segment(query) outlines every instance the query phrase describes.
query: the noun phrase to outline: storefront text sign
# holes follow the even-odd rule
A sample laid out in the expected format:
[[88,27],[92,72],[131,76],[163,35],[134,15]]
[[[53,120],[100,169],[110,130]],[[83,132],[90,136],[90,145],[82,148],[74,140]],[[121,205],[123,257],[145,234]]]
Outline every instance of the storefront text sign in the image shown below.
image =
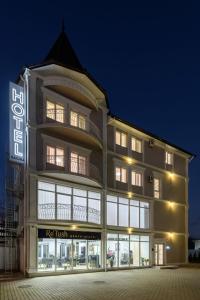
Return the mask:
[[25,127],[25,110],[24,95],[24,91],[23,87],[13,83],[10,83],[9,90],[9,101],[10,105],[9,110],[9,131],[10,135],[9,142],[9,147],[10,159],[19,163],[24,163],[24,141],[25,135],[24,131]]
[[51,229],[38,229],[38,238],[49,238],[68,239],[76,239],[95,240],[101,240],[101,233],[99,232],[92,232],[74,231],[70,231]]

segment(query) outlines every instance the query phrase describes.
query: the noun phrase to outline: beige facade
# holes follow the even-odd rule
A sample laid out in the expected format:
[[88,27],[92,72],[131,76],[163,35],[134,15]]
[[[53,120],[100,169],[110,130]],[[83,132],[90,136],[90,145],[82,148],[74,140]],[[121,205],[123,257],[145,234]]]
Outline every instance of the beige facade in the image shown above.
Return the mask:
[[[24,238],[20,241],[21,259],[21,270],[29,274],[29,276],[56,273],[104,270],[116,268],[148,267],[157,264],[187,263],[188,215],[188,165],[191,154],[161,139],[119,119],[110,114],[105,93],[87,73],[54,62],[43,64],[30,68],[29,87],[29,164],[27,182],[27,197],[25,201],[25,208],[21,208],[24,223],[20,224],[24,229]],[[168,152],[169,163],[165,163]]]

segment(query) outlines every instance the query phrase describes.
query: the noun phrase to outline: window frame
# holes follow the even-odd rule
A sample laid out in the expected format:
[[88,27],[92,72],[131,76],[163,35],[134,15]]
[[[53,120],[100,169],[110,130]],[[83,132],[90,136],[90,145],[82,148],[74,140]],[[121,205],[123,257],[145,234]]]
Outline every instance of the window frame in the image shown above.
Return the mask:
[[[143,172],[136,170],[131,170],[131,184],[132,186],[143,187]],[[135,173],[135,185],[133,182],[133,173]],[[140,183],[137,183],[138,182]]]
[[[115,181],[123,183],[128,183],[128,172],[127,168],[120,166],[115,166]],[[123,175],[122,173],[125,169],[125,181],[122,180]],[[118,181],[117,176],[117,169],[119,169],[119,177],[120,177]]]
[[[70,110],[70,115],[69,113],[70,119],[70,126],[81,129],[82,130],[86,131],[87,129],[87,116],[75,110],[71,109]],[[75,123],[77,124],[73,124],[72,117],[73,112],[75,115],[76,113],[76,121]],[[84,122],[84,127],[81,126],[80,123],[81,125],[80,119],[83,118]]]
[[[53,120],[60,123],[64,123],[65,121],[65,107],[61,104],[48,99],[47,97],[46,102],[46,118]],[[51,114],[48,115],[48,103],[54,106],[53,111],[52,113],[53,117],[48,116]],[[59,117],[59,113],[57,111],[60,109],[57,109],[57,105],[58,106],[61,108],[62,112],[62,122]]]
[[[142,140],[136,137],[132,136],[131,137],[131,150],[134,152],[141,153],[139,154],[143,153],[142,148]],[[133,140],[135,140],[135,147],[133,147]],[[138,142],[139,144],[141,146],[138,146]]]
[[[153,194],[154,198],[159,199],[161,198],[161,179],[158,177],[154,177],[153,182]],[[155,188],[155,181],[158,180],[158,189]],[[156,192],[158,195],[159,196],[156,196]]]
[[174,158],[173,153],[167,150],[165,152],[165,164],[171,166],[173,166]]
[[[115,145],[122,146],[120,147],[127,148],[128,144],[128,137],[127,133],[124,132],[117,129],[115,131]],[[119,135],[119,144],[117,141],[117,135]],[[123,144],[123,135],[125,138],[125,144]]]
[[[50,144],[46,144],[46,164],[50,164],[60,167],[64,168],[65,166],[65,149],[63,147],[51,145]],[[62,163],[61,165],[59,164],[57,159],[59,156],[57,155],[57,151],[60,151],[61,150],[63,151],[63,155],[59,155],[62,157]],[[54,150],[54,155],[48,155],[48,148],[50,148]],[[53,157],[53,161],[54,162],[48,161],[48,157],[51,156]]]
[[[131,228],[144,229],[144,230],[152,228],[151,227],[151,209],[150,202],[145,200],[146,201],[135,199],[133,199],[126,198],[122,196],[118,196],[110,194],[107,194],[106,199],[106,226],[117,227]],[[108,203],[114,203],[117,208],[117,220],[116,225],[112,224],[110,224],[108,217]],[[128,209],[128,226],[126,226],[120,225],[119,219],[119,215],[120,205],[123,205],[127,207]],[[131,226],[131,208],[133,208],[133,207],[137,208],[138,214],[138,227],[135,227]],[[141,211],[143,210],[148,210],[148,221],[148,227],[141,227]],[[127,204],[120,202],[120,198],[121,199],[127,200]],[[111,200],[114,196],[115,200]],[[143,204],[145,204],[149,207],[144,207],[146,206]],[[110,200],[108,200],[109,198],[110,196]]]
[[[76,174],[87,176],[88,174],[88,156],[86,155],[80,154],[79,152],[71,150],[70,153],[70,172]],[[76,160],[77,171],[72,171],[72,154],[77,155],[77,162]],[[83,158],[85,159],[84,172],[80,172],[80,163],[81,163],[80,159],[81,159]]]
[[[94,224],[101,227],[102,221],[102,192],[91,189],[86,189],[78,188],[72,185],[64,185],[46,181],[38,180],[37,183],[37,220],[54,220],[62,222],[78,222],[85,223]],[[39,204],[40,201],[39,196],[39,191],[51,193],[54,195],[54,205],[53,218],[49,218],[50,214],[46,213],[45,217],[39,219],[39,214],[41,215],[45,213],[40,209]],[[62,218],[58,218],[58,196],[60,195],[67,196],[70,200],[70,219]],[[86,202],[86,216],[85,220],[80,220],[74,219],[74,197],[84,198]],[[92,210],[88,210],[92,207],[89,207],[89,200],[95,200],[98,208],[92,208]],[[52,185],[52,190],[45,186],[46,183]],[[82,191],[85,195],[77,194],[78,190]],[[92,222],[91,219],[95,220],[96,217],[96,222]],[[90,222],[88,220],[90,214]],[[44,186],[40,185],[43,182]],[[64,189],[60,189],[61,186]]]

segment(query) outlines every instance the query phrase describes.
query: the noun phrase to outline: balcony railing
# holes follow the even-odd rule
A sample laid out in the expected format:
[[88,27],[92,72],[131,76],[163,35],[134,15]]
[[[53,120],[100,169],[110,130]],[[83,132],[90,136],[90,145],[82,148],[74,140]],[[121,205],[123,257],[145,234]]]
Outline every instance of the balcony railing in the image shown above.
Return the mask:
[[101,178],[99,169],[93,164],[89,162],[88,161],[86,157],[80,156],[79,156],[77,160],[75,159],[68,159],[63,155],[47,155],[46,166],[46,170],[56,170],[58,169],[59,171],[63,169],[64,172],[75,175],[78,175],[89,178],[96,181],[101,182]]
[[[70,220],[81,221],[85,222],[88,221],[93,223],[100,224],[100,211],[96,209],[89,207],[78,205],[73,205],[73,209],[71,205],[72,204],[57,203],[57,205],[54,203],[45,203],[43,204],[38,204],[38,218],[40,219],[44,219],[48,220],[49,219],[66,220]],[[57,217],[56,214],[56,210],[57,212]],[[73,214],[73,218],[72,216],[71,214]]]
[[46,119],[48,124],[52,122],[54,125],[58,126],[75,128],[81,131],[86,132],[98,139],[100,142],[102,139],[102,135],[100,129],[90,120],[86,118],[84,120],[75,122],[75,121],[68,119],[67,121],[65,117],[66,115],[66,111],[61,109],[49,109],[47,110],[46,111]]

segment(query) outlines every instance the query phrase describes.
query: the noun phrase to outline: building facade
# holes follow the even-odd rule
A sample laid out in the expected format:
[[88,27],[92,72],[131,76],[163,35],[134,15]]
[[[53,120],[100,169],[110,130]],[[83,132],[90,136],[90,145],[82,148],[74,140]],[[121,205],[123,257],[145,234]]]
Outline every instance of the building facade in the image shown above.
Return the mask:
[[113,269],[118,268],[134,268],[168,264],[179,264],[187,262],[188,218],[188,164],[192,154],[111,114],[109,109],[108,100],[105,92],[81,65],[64,32],[62,32],[53,46],[45,60],[40,64],[29,67],[29,141],[28,150],[29,154],[26,178],[24,202],[20,206],[20,224],[19,228],[20,240],[20,270],[31,276],[54,273],[81,272]]

